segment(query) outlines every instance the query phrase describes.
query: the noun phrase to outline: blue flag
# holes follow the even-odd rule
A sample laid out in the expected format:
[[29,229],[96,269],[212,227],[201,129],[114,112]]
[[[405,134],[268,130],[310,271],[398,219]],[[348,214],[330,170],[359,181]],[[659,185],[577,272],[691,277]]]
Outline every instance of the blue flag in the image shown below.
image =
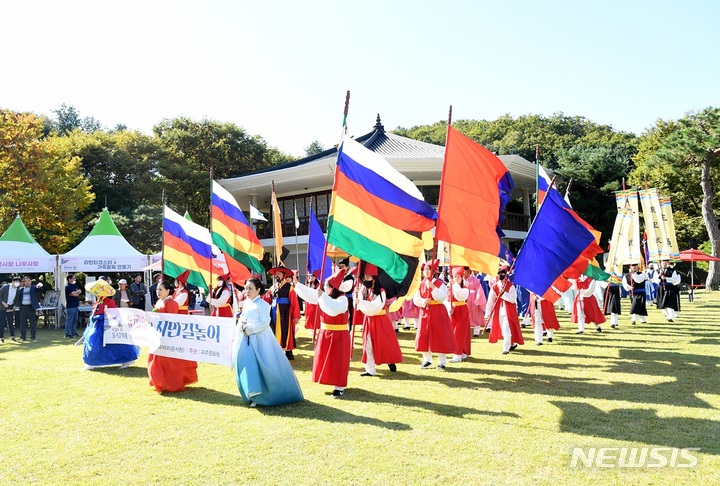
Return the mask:
[[545,294],[556,279],[572,266],[576,259],[589,247],[595,244],[595,237],[573,214],[558,191],[554,190],[547,193],[528,234],[515,261],[515,268],[513,282],[541,295]]
[[332,262],[330,258],[326,256],[324,275],[321,279],[320,274],[322,267],[322,259],[325,252],[326,239],[313,210],[311,208],[310,215],[309,224],[307,269],[309,273],[314,273],[319,280],[324,281],[332,275]]

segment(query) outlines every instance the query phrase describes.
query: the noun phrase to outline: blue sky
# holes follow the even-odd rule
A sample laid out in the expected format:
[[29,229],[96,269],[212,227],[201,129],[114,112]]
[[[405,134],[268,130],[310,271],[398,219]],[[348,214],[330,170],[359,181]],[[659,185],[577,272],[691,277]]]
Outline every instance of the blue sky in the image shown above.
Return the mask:
[[351,91],[349,133],[359,136],[370,131],[379,112],[387,129],[427,124],[446,119],[448,107],[452,103],[455,119],[494,119],[504,114],[580,115],[620,130],[641,133],[659,118],[676,119],[691,110],[720,105],[720,40],[715,23],[720,16],[720,2],[710,1],[450,1],[280,1],[209,0],[43,1],[26,0],[0,3],[0,50],[3,62],[0,78],[0,108],[49,114],[63,103],[75,106],[82,116],[93,116],[110,128],[119,122],[147,133],[162,119],[183,116],[233,122],[285,152],[299,156],[315,138],[327,148],[338,141],[346,89]]

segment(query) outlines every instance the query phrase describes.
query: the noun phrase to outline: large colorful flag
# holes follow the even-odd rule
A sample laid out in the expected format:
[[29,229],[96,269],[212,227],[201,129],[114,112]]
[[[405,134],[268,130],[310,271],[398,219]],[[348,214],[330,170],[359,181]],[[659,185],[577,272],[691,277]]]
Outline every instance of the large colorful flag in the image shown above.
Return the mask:
[[434,209],[426,202],[417,187],[379,155],[351,139],[345,139],[339,150],[328,225],[328,243],[378,267],[380,281],[390,298],[395,295],[405,295],[409,289],[417,269],[420,256],[426,247],[432,248],[430,232],[438,215]]
[[563,276],[576,277],[588,269],[589,261],[602,251],[596,241],[596,237],[568,206],[558,191],[554,190],[548,192],[543,203],[540,207],[527,237],[520,250],[515,262],[514,283],[555,302],[560,296],[552,289],[553,285],[563,291],[567,284],[565,280],[561,280],[565,285],[559,285],[558,279],[563,279]]
[[452,265],[462,265],[494,275],[498,268],[501,250],[501,236],[500,223],[502,219],[501,213],[510,198],[510,193],[514,185],[508,170],[496,155],[449,126],[441,181],[436,238],[450,244],[450,257]]
[[320,276],[323,261],[322,260],[325,254],[326,238],[312,208],[310,212],[308,241],[307,268],[308,273],[314,273],[319,280],[324,281],[332,275],[332,262],[330,258],[325,255],[325,264],[324,275]]
[[234,280],[243,280],[249,277],[251,272],[257,274],[262,274],[264,269],[260,262],[263,256],[263,247],[233,196],[217,182],[213,181],[212,187],[211,225],[212,229],[212,242],[224,253],[227,266]]
[[192,284],[207,290],[212,266],[212,243],[209,231],[205,228],[183,217],[168,207],[164,205],[163,222],[163,273],[171,277],[176,277],[186,270],[191,271],[187,281]]
[[541,204],[544,199],[546,194],[549,190],[552,181],[542,166],[538,162],[538,182],[537,180],[538,188],[538,192],[537,196],[538,204]]

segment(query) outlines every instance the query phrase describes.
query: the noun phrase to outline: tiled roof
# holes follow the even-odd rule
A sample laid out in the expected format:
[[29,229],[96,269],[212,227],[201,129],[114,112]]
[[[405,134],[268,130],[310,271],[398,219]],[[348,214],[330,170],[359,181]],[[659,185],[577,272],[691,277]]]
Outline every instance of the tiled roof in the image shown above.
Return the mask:
[[[387,158],[417,159],[444,158],[444,147],[400,136],[390,133],[386,133],[378,115],[373,131],[356,138],[357,142],[361,143],[371,150]],[[256,174],[272,172],[303,165],[313,161],[331,156],[337,153],[337,147],[333,147],[320,153],[251,173]]]

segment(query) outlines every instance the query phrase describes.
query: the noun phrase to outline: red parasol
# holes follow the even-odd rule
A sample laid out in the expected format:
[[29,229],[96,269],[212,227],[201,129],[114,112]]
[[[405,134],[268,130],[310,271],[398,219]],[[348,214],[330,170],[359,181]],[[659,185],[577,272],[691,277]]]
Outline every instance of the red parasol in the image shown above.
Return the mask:
[[691,299],[694,293],[694,262],[699,261],[720,261],[720,258],[715,257],[707,254],[699,250],[695,249],[688,249],[680,252],[680,260],[686,262],[691,262]]

